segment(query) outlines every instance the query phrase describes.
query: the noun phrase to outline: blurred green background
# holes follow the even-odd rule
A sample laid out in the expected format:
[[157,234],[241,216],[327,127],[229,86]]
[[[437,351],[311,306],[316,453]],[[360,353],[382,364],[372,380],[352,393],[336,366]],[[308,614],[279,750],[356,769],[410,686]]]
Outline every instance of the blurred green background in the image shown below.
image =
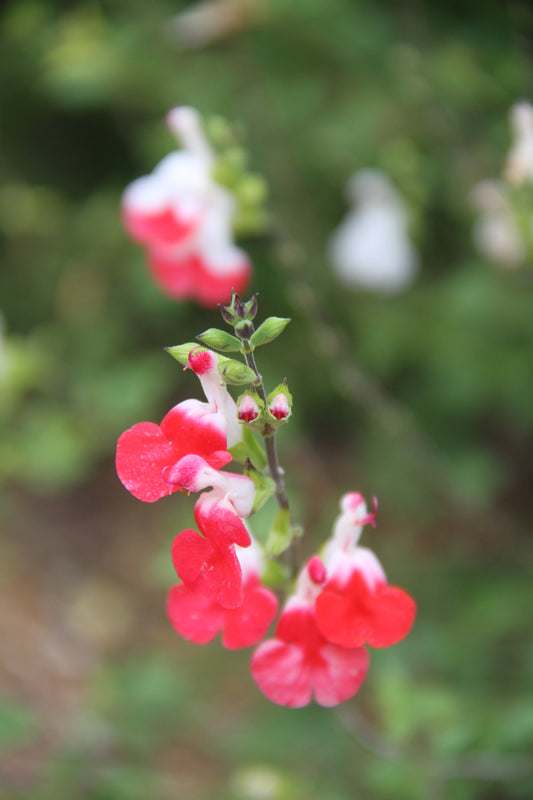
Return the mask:
[[[213,7],[216,24],[208,41],[191,42],[176,19],[192,3],[107,0],[76,3],[14,0],[1,11],[0,306],[5,331],[0,353],[0,753],[0,797],[28,800],[183,798],[195,800],[367,800],[510,800],[533,797],[533,680],[531,546],[533,273],[527,264],[518,272],[501,272],[473,249],[470,192],[477,181],[499,175],[511,141],[507,111],[519,97],[533,98],[533,13],[528,2],[371,2],[367,0],[226,0]],[[192,523],[192,503],[178,496],[147,507],[124,492],[113,471],[114,443],[120,432],[142,419],[159,421],[170,406],[200,389],[162,350],[219,323],[214,312],[169,300],[150,283],[141,250],[126,239],[119,221],[119,196],[128,182],[149,171],[175,145],[162,120],[168,109],[181,103],[196,106],[215,129],[221,116],[234,125],[234,158],[263,176],[269,188],[266,223],[238,240],[254,259],[253,291],[260,291],[260,314],[293,317],[282,338],[257,354],[270,389],[286,375],[296,402],[291,422],[278,441],[294,507],[308,532],[305,549],[310,553],[329,533],[340,495],[354,489],[380,498],[379,526],[364,537],[382,559],[391,582],[407,587],[419,603],[419,617],[410,638],[390,651],[373,651],[371,671],[358,697],[338,709],[289,711],[271,705],[256,691],[248,672],[249,652],[227,653],[216,643],[200,648],[178,640],[165,619],[165,593],[173,578],[168,549],[175,534]],[[345,213],[344,185],[354,170],[369,166],[385,170],[410,206],[412,235],[421,256],[421,273],[412,287],[393,297],[348,291],[335,280],[325,255],[328,237]],[[268,525],[268,507],[256,525]]]

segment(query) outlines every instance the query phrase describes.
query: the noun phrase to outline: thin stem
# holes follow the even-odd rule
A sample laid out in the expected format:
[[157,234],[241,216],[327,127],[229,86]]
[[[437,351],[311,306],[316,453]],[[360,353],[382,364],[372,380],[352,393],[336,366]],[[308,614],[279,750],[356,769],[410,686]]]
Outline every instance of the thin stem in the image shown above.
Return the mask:
[[[280,508],[289,511],[289,503],[281,470],[278,459],[275,438],[275,431],[271,434],[263,437],[265,442],[265,447],[270,475],[274,481],[276,488],[275,492],[277,501]],[[266,407],[267,403],[267,399],[262,377],[258,370],[253,352],[245,353],[246,364],[256,373],[257,381],[255,387]]]

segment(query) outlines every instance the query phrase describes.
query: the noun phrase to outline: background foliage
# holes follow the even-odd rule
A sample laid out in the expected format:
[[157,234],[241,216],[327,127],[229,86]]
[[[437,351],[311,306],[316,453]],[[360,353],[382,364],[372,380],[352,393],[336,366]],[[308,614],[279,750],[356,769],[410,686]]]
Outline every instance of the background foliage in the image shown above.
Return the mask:
[[[533,791],[529,757],[533,743],[533,658],[527,609],[531,607],[531,447],[533,439],[531,269],[500,273],[473,250],[470,190],[480,179],[499,176],[510,141],[507,110],[520,97],[533,97],[531,58],[532,13],[526,3],[372,3],[367,0],[243,3],[233,30],[202,47],[186,47],[177,34],[175,16],[190,3],[11,1],[1,13],[1,72],[0,305],[6,340],[0,353],[0,475],[3,487],[0,748],[8,756],[0,776],[6,797],[112,799],[144,797],[297,798],[527,798]],[[140,418],[156,420],[194,389],[162,350],[218,323],[214,313],[167,300],[150,282],[140,251],[122,233],[118,209],[121,190],[175,146],[161,119],[177,103],[197,106],[216,133],[222,116],[234,126],[233,168],[244,158],[269,186],[268,217],[258,236],[244,219],[242,244],[253,258],[261,314],[293,317],[282,339],[259,353],[268,385],[288,376],[296,411],[279,441],[292,495],[313,545],[328,533],[340,494],[353,488],[379,496],[382,512],[374,543],[394,582],[406,586],[419,601],[420,615],[413,634],[392,652],[375,652],[369,679],[356,699],[338,711],[277,709],[257,694],[248,675],[248,653],[223,653],[218,644],[199,649],[176,640],[164,618],[164,591],[172,580],[167,549],[177,530],[189,524],[191,509],[173,499],[146,509],[123,492],[112,472],[114,440]],[[344,185],[351,172],[366,165],[384,168],[411,206],[411,231],[422,258],[421,276],[409,290],[391,298],[347,291],[336,282],[325,257],[328,237],[345,212]]]

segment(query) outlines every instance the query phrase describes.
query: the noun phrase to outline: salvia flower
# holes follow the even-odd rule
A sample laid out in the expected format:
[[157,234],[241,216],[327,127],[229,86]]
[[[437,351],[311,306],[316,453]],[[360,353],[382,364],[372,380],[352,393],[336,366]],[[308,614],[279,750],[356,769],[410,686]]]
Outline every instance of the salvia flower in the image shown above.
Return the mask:
[[242,603],[236,607],[228,608],[221,604],[214,593],[195,590],[184,583],[174,587],[170,590],[167,601],[167,610],[170,621],[177,632],[186,639],[198,644],[204,644],[210,641],[220,632],[222,633],[222,645],[228,649],[239,649],[254,645],[263,638],[276,614],[278,602],[276,596],[272,592],[261,585],[262,557],[258,544],[252,538],[250,547],[243,548],[235,545],[235,552],[242,571]]
[[123,433],[117,442],[116,461],[117,474],[124,486],[136,497],[146,502],[153,502],[183,488],[188,489],[177,481],[168,479],[168,473],[183,457],[192,453],[201,456],[210,467],[217,470],[232,460],[227,450],[241,439],[241,430],[236,417],[236,405],[218,375],[218,356],[211,352],[199,349],[191,352],[188,364],[199,377],[208,402],[189,399],[178,404],[166,415],[160,425],[149,422],[138,423]]
[[167,123],[172,132],[181,140],[184,149],[170,153],[164,158],[151,174],[141,177],[128,186],[122,197],[122,215],[125,228],[132,238],[146,248],[149,267],[154,279],[167,294],[178,299],[191,298],[203,305],[212,306],[230,299],[232,287],[241,292],[249,282],[251,271],[248,256],[233,243],[232,225],[236,210],[235,202],[230,192],[212,179],[215,157],[203,131],[198,113],[190,107],[176,107],[167,114]]
[[364,525],[375,520],[375,515],[369,515],[363,497],[356,493],[350,493],[341,499],[341,513],[335,523],[333,536],[325,548],[325,562],[328,578],[322,591],[316,602],[316,617],[319,630],[327,640],[343,647],[357,647],[365,643],[378,648],[391,646],[404,638],[409,632],[414,622],[417,607],[414,601],[403,589],[388,585],[385,573],[378,559],[370,549],[357,545]]
[[306,706],[313,699],[319,704],[327,707],[334,706],[352,697],[358,690],[365,679],[369,664],[368,653],[364,647],[346,648],[333,644],[324,637],[318,628],[315,612],[315,605],[325,574],[319,563],[319,559],[315,556],[303,569],[298,579],[296,591],[288,600],[281,614],[275,633],[275,638],[263,642],[255,651],[251,662],[252,675],[258,686],[268,699],[280,705],[295,708]]

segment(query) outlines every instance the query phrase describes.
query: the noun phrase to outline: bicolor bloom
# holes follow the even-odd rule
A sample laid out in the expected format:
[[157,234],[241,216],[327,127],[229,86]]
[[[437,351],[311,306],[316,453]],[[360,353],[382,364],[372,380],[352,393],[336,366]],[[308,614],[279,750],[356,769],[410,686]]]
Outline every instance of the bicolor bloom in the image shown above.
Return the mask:
[[401,588],[388,585],[385,573],[378,559],[370,549],[358,545],[363,526],[369,522],[374,523],[376,514],[369,514],[363,498],[359,493],[349,493],[341,499],[341,513],[335,523],[333,536],[326,547],[324,556],[328,579],[316,603],[316,617],[319,630],[327,640],[343,647],[352,648],[366,643],[374,647],[387,647],[400,641],[408,634],[414,622],[416,607],[414,600]]
[[283,706],[296,708],[306,706],[313,698],[319,704],[327,707],[334,706],[352,697],[358,690],[365,679],[369,664],[368,653],[364,647],[345,648],[327,641],[318,628],[315,613],[315,603],[324,579],[324,571],[319,558],[315,556],[303,569],[298,579],[296,592],[288,600],[281,614],[275,633],[275,638],[263,642],[254,653],[251,664],[252,676],[260,689],[268,699]]
[[194,512],[197,523],[203,526],[207,525],[211,516],[222,506],[227,507],[236,516],[240,519],[249,516],[252,510],[255,493],[255,487],[252,480],[248,477],[240,474],[220,471],[211,467],[207,461],[198,455],[191,454],[184,457],[176,464],[165,470],[165,478],[168,482],[173,483],[190,492],[198,492],[211,486],[211,491],[202,494],[196,503]]
[[122,216],[126,230],[134,240],[145,246],[149,265],[153,278],[167,294],[180,299],[191,298],[206,306],[212,306],[230,299],[232,286],[239,292],[245,290],[251,275],[250,263],[245,253],[234,245],[231,225],[235,215],[235,202],[230,192],[212,179],[215,157],[203,132],[198,113],[188,106],[171,109],[167,117],[167,125],[185,146],[182,150],[173,152],[164,158],[151,174],[141,177],[128,186],[122,197]]
[[116,465],[118,477],[126,488],[136,497],[146,502],[153,502],[183,488],[177,481],[168,479],[168,473],[183,457],[192,453],[200,455],[211,468],[217,470],[232,460],[227,450],[241,439],[242,432],[236,416],[236,406],[218,374],[218,356],[212,352],[199,349],[191,352],[188,363],[200,380],[208,402],[191,399],[181,402],[170,411],[159,425],[149,422],[138,423],[123,433],[117,442]]
[[204,644],[210,641],[221,631],[223,646],[229,649],[239,649],[254,645],[263,638],[276,614],[278,602],[276,596],[272,592],[261,585],[260,578],[262,567],[261,549],[252,538],[251,546],[244,548],[235,546],[235,552],[242,571],[242,603],[237,607],[224,607],[213,593],[205,590],[205,579],[200,591],[195,591],[194,582],[192,588],[184,583],[171,589],[167,601],[167,610],[170,621],[176,631],[186,639],[197,644]]

